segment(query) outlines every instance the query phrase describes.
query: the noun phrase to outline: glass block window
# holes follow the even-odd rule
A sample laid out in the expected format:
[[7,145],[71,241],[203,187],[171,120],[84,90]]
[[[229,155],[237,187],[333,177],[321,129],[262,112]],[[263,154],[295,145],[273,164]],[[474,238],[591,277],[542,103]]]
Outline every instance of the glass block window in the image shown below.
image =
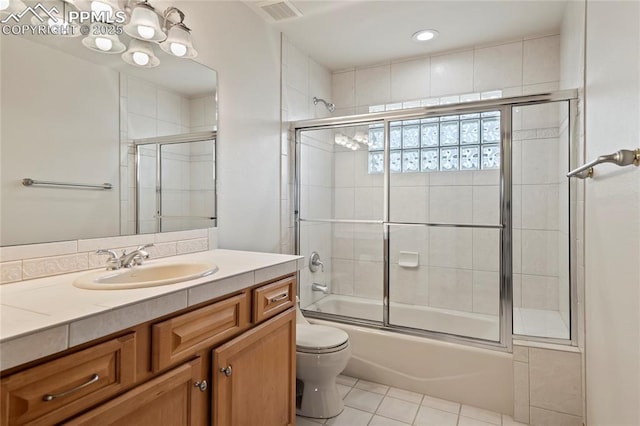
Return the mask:
[[[498,169],[500,165],[500,139],[501,135],[499,110],[489,112],[426,118],[418,120],[411,120],[392,122],[390,126],[390,169],[392,173],[481,170]],[[384,173],[384,127],[380,124],[370,125],[369,134],[370,141],[368,170],[370,174]]]

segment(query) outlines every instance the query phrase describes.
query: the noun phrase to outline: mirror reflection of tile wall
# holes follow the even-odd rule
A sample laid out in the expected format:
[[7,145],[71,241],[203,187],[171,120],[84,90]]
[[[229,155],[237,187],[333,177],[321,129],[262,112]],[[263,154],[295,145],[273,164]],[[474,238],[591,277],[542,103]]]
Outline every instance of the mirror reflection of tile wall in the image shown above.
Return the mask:
[[[131,146],[132,140],[153,137],[214,130],[216,121],[215,94],[188,98],[142,79],[121,73],[120,80],[122,161],[121,166],[121,207],[122,211],[121,230],[122,235],[135,234],[135,154]],[[175,216],[205,216],[204,207],[191,202],[192,179],[195,185],[199,176],[207,179],[203,186],[199,184],[198,189],[210,192],[212,205],[215,197],[213,193],[214,188],[213,175],[205,176],[198,171],[203,161],[214,163],[214,153],[213,144],[206,146],[199,144],[186,144],[165,148],[167,153],[163,158],[163,180],[169,182],[170,202],[166,206],[166,211]],[[141,184],[140,211],[140,233],[158,232],[156,225],[156,151],[154,145],[141,148],[140,179]],[[163,231],[189,229],[189,224],[175,222]]]

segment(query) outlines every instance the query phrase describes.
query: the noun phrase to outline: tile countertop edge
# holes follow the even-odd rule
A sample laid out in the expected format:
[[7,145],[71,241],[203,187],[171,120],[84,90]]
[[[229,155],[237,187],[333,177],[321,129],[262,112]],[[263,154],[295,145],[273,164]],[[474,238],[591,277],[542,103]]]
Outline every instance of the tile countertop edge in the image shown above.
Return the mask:
[[[171,313],[251,286],[301,269],[303,262],[303,256],[226,250],[218,249],[209,251],[183,255],[157,260],[164,263],[175,261],[201,260],[209,256],[213,256],[212,261],[217,263],[221,273],[181,283],[149,288],[129,300],[125,297],[123,303],[103,304],[92,304],[98,311],[59,320],[52,315],[51,322],[45,325],[39,324],[16,333],[0,336],[0,371],[47,356],[130,327]],[[29,286],[36,290],[49,286],[54,290],[59,287],[69,288],[76,277],[88,271],[79,272],[0,286],[0,295],[11,286],[13,291],[18,286]],[[21,308],[18,303],[8,303],[0,307],[11,306],[38,315],[43,315],[29,308]],[[110,295],[116,292],[126,295],[129,290],[108,290]],[[25,350],[35,346],[38,350]],[[47,281],[54,281],[54,284],[47,285]],[[33,290],[26,289],[15,294]],[[228,261],[231,265],[219,264]],[[90,293],[96,290],[82,290]],[[1,303],[5,304],[4,296]],[[75,302],[69,301],[70,306]]]

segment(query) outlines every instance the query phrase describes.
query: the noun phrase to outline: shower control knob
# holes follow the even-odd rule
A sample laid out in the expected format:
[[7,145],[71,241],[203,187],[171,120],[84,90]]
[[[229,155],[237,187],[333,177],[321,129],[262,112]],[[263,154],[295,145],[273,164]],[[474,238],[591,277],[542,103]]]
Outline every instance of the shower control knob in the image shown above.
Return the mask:
[[232,372],[232,367],[230,366],[225,367],[227,368],[220,368],[220,372],[226,374],[224,375],[228,377],[231,376]]

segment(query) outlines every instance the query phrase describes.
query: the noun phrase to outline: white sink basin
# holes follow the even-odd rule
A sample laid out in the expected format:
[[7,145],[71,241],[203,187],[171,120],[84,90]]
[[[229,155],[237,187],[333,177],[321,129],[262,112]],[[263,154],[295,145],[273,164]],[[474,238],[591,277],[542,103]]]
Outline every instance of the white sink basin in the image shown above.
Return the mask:
[[74,281],[73,285],[79,288],[105,290],[139,288],[159,286],[201,278],[215,273],[218,269],[217,265],[210,263],[186,262],[179,263],[167,263],[152,265],[144,265],[112,271],[99,270],[90,272],[79,277]]

